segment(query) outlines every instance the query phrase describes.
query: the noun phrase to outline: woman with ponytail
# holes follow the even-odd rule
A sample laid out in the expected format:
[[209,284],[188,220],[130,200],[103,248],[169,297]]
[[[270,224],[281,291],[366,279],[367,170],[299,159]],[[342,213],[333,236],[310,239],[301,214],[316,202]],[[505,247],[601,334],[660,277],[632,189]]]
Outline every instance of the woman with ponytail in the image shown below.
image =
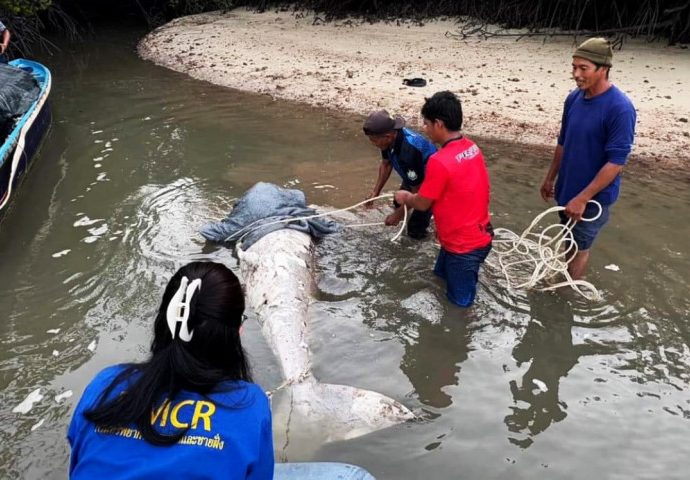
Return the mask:
[[240,341],[240,331],[244,308],[244,296],[238,279],[228,268],[218,263],[195,262],[182,267],[169,281],[156,317],[150,358],[144,362],[112,366],[99,373],[87,387],[74,413],[68,433],[71,448],[70,479],[116,478],[139,479],[161,478],[230,479],[273,479],[274,465],[270,409],[266,395],[251,379],[248,363]]

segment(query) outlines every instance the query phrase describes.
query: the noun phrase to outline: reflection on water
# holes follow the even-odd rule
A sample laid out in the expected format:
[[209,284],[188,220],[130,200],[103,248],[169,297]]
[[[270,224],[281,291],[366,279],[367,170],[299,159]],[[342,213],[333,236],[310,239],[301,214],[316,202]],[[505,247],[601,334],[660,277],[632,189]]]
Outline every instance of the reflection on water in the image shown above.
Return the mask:
[[[444,387],[451,385],[457,385],[460,364],[467,359],[470,340],[470,336],[465,322],[449,321],[442,324],[421,323],[416,332],[416,338],[405,345],[405,352],[400,367],[413,385],[420,402],[431,407],[440,408],[448,407],[452,402],[452,396],[444,392]],[[453,351],[453,356],[447,353]]]
[[535,436],[547,429],[551,424],[563,420],[566,416],[567,404],[559,400],[559,382],[577,362],[578,356],[572,343],[571,329],[572,315],[569,305],[563,301],[556,301],[546,309],[536,305],[531,312],[531,317],[525,332],[519,342],[514,348],[512,354],[519,368],[523,363],[531,362],[529,368],[522,377],[519,386],[516,380],[510,380],[510,387],[516,406],[511,407],[512,413],[505,418],[509,431],[515,433],[527,432],[529,437],[523,441],[510,437],[511,442],[525,447],[532,443],[531,437]]
[[[581,356],[592,355],[610,355],[618,352],[618,345],[591,343],[573,345],[572,331],[574,320],[571,306],[562,296],[554,294],[535,296],[531,305],[530,318],[524,333],[513,349],[512,354],[518,368],[527,363],[529,367],[520,380],[511,380],[509,385],[514,401],[510,414],[504,420],[511,434],[509,441],[524,448],[529,447],[533,442],[533,438],[547,429],[554,423],[559,422],[567,417],[568,404],[559,398],[559,386],[561,381],[578,362]],[[525,436],[518,437],[522,432]]]
[[[319,301],[313,311],[316,372],[325,381],[362,385],[407,400],[430,423],[417,428],[417,436],[395,431],[377,433],[359,444],[324,448],[323,455],[346,461],[353,456],[377,468],[385,478],[401,472],[381,457],[404,458],[406,478],[418,478],[433,471],[436,478],[458,478],[453,464],[471,465],[466,478],[494,478],[506,470],[511,478],[542,478],[547,467],[556,478],[580,478],[583,469],[595,477],[610,478],[609,471],[628,476],[676,478],[672,464],[687,463],[688,448],[676,444],[690,432],[687,384],[690,377],[688,338],[688,226],[663,240],[663,245],[654,244],[655,233],[670,220],[664,192],[630,178],[612,221],[594,250],[589,279],[603,291],[603,302],[589,302],[573,292],[537,293],[506,290],[499,271],[486,265],[480,276],[481,287],[475,307],[465,311],[446,304],[443,285],[431,273],[437,246],[403,239],[399,245],[390,245],[391,230],[384,227],[326,238],[317,248]],[[514,147],[489,143],[489,164],[493,180],[495,224],[519,231],[545,206],[535,197],[542,168],[528,157],[511,159]],[[649,201],[642,217],[630,215],[631,205],[642,190]],[[651,445],[632,440],[641,431],[650,432],[656,443]],[[635,460],[652,452],[660,458],[652,464]],[[686,202],[689,194],[679,186],[670,193]],[[577,461],[582,454],[597,458],[585,467]],[[509,471],[490,459],[508,459]],[[621,268],[617,271],[603,268],[611,263]]]
[[[382,478],[680,478],[690,456],[686,440],[690,432],[690,292],[689,224],[681,220],[690,200],[687,185],[670,180],[661,186],[634,170],[625,175],[621,198],[593,251],[589,279],[604,292],[604,302],[590,303],[569,292],[546,294],[509,291],[502,285],[500,273],[487,266],[482,272],[476,305],[467,311],[447,305],[443,284],[431,272],[437,248],[433,241],[391,243],[393,228],[348,229],[317,244],[316,292],[309,319],[314,373],[320,380],[375,390],[404,402],[418,413],[421,420],[351,441],[330,445],[291,445],[290,460],[337,460],[361,464]],[[55,124],[42,152],[0,228],[2,321],[0,325],[0,478],[63,478],[69,454],[64,432],[72,409],[87,381],[104,365],[141,358],[147,351],[153,314],[168,276],[184,262],[206,259],[237,266],[231,250],[204,243],[196,231],[204,222],[225,217],[234,199],[259,180],[303,189],[311,203],[341,207],[358,203],[371,188],[380,156],[360,132],[361,119],[225,90],[140,62],[133,53],[136,35],[106,30],[84,45],[69,48],[45,61],[53,68]],[[494,224],[519,231],[544,208],[537,191],[551,153],[480,140],[492,176]],[[252,320],[244,336],[259,381],[267,390],[281,383],[279,368]],[[381,220],[390,207],[362,214],[363,221]]]

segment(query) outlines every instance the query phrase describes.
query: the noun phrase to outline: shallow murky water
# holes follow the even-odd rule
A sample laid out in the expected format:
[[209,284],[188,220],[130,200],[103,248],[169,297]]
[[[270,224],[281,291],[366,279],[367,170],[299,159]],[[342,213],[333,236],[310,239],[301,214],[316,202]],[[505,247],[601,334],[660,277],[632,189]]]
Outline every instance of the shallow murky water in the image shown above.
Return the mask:
[[[363,465],[382,478],[680,478],[689,465],[690,405],[690,335],[688,189],[683,180],[643,178],[639,172],[626,174],[622,196],[594,251],[589,279],[604,292],[604,302],[588,303],[567,292],[557,295],[506,291],[495,269],[485,268],[476,307],[465,311],[447,305],[442,286],[430,273],[436,250],[433,241],[390,243],[391,229],[348,230],[319,243],[311,337],[315,371],[320,380],[372,389],[401,400],[419,414],[421,420],[358,439],[324,446],[295,442],[279,453],[293,460],[335,460]],[[342,207],[359,202],[374,181],[377,154],[360,134],[360,119],[218,88],[140,61],[133,52],[137,34],[102,30],[96,37],[45,60],[55,75],[53,102],[55,122],[43,150],[0,227],[1,266],[0,387],[4,395],[0,415],[0,478],[63,478],[70,450],[64,437],[70,413],[87,381],[107,364],[142,358],[147,352],[152,317],[167,278],[178,266],[197,258],[237,264],[230,250],[205,244],[196,231],[204,222],[224,216],[235,198],[260,179],[303,189],[312,203]],[[481,141],[492,174],[494,224],[519,230],[544,208],[537,191],[550,153]],[[257,380],[268,389],[280,384],[280,373],[256,325],[250,321],[245,337]]]
[[[316,309],[314,335],[319,337],[317,371],[326,381],[358,384],[384,391],[413,405],[425,420],[413,426],[404,426],[343,445],[329,445],[322,450],[323,458],[356,459],[386,478],[681,478],[689,450],[684,441],[690,431],[688,322],[690,318],[688,240],[689,228],[676,219],[689,198],[686,188],[680,184],[662,188],[627,177],[624,194],[594,251],[589,278],[603,291],[603,302],[587,302],[572,293],[519,293],[506,291],[496,269],[484,268],[476,307],[465,312],[444,302],[444,289],[430,271],[436,254],[434,246],[405,241],[399,246],[389,246],[386,232],[350,233],[326,239],[319,247],[320,300]],[[519,230],[543,207],[536,194],[542,174],[526,152],[510,154],[506,147],[484,142],[492,174],[494,224]],[[614,263],[619,271],[604,268]]]

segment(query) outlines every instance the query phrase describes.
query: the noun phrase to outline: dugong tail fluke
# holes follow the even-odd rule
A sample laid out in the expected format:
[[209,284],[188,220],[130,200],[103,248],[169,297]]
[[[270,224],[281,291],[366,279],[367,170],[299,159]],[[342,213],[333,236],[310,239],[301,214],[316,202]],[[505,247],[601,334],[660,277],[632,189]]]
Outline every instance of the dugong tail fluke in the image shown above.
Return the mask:
[[312,379],[293,386],[291,394],[291,408],[305,412],[314,420],[323,425],[328,425],[325,441],[344,440],[353,438],[401,423],[414,417],[412,413],[403,405],[393,399],[372,391],[344,385],[321,383]]
[[271,233],[261,238],[246,251],[238,250],[241,271],[246,284],[246,296],[248,304],[257,314],[264,335],[280,362],[285,377],[283,398],[287,397],[287,420],[289,429],[290,417],[295,413],[315,423],[328,426],[324,441],[344,440],[353,438],[412,419],[414,414],[402,404],[379,393],[350,386],[321,383],[312,376],[309,351],[306,341],[307,313],[313,287],[310,265],[312,258],[312,241],[307,234],[293,230],[283,229]]

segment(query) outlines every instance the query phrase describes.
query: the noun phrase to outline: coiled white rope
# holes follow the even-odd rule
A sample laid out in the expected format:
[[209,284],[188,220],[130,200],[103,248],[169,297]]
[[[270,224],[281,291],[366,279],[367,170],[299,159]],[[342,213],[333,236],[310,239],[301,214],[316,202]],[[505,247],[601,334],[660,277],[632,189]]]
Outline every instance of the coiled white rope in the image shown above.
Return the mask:
[[[550,214],[565,210],[564,207],[557,206],[548,209],[536,216],[529,226],[519,235],[506,228],[496,228],[495,232],[493,253],[498,256],[498,265],[504,275],[509,289],[533,289],[539,291],[547,291],[569,286],[588,300],[600,300],[601,295],[594,285],[584,280],[574,280],[568,272],[568,262],[577,254],[578,248],[574,240],[572,230],[577,222],[570,218],[565,224],[559,223],[548,225],[539,232],[534,231],[544,217]],[[599,218],[602,213],[602,207],[597,201],[589,200],[600,209],[595,216],[590,218],[582,218],[582,221],[593,221]],[[553,283],[552,279],[561,273],[565,277],[565,281]]]
[[[266,223],[261,223],[264,219],[257,220],[239,230],[226,238],[225,242],[236,242],[239,248],[245,237],[254,231],[267,226],[283,223],[287,223],[306,220],[328,216],[338,213],[352,210],[368,203],[387,198],[393,198],[394,194],[384,194],[373,198],[365,200],[349,207],[344,208],[308,216],[298,216],[285,219],[281,219]],[[408,217],[408,207],[404,204],[404,216],[400,228],[394,237],[391,238],[391,242],[395,242],[402,234],[407,223]],[[344,225],[344,227],[349,228],[372,226],[384,225],[386,222],[373,222],[375,223],[354,224]]]

